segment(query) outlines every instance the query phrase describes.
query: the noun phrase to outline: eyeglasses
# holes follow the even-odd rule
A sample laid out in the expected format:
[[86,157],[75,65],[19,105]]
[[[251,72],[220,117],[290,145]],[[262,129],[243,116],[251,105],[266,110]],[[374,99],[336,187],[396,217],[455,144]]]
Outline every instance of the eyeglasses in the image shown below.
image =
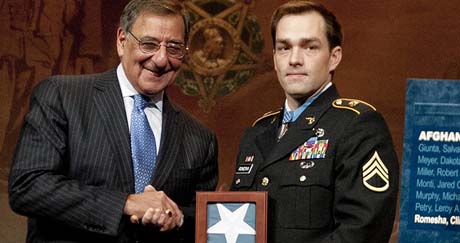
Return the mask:
[[151,40],[139,40],[134,34],[129,31],[127,32],[138,42],[139,46],[139,48],[143,53],[148,54],[154,54],[162,47],[160,46],[165,46],[169,57],[176,58],[180,59],[180,58],[184,57],[185,54],[188,48],[182,43],[169,42],[165,44],[161,43]]

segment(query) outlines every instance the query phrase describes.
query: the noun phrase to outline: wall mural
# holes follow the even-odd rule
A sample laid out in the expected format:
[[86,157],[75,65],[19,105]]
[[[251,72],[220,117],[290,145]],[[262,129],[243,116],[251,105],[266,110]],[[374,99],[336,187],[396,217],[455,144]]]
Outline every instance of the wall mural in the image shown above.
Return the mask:
[[101,0],[84,1],[76,0],[0,0],[0,52],[0,71],[2,99],[2,106],[1,115],[4,119],[0,127],[0,144],[1,148],[0,155],[0,174],[6,174],[1,165],[10,161],[25,114],[28,109],[29,98],[32,88],[41,80],[53,74],[77,74],[93,72],[94,60],[102,56],[101,19],[100,11]]
[[186,58],[186,62],[176,82],[183,92],[188,95],[200,97],[199,105],[205,112],[209,112],[215,104],[215,97],[224,96],[232,93],[251,78],[262,64],[260,55],[263,49],[263,42],[261,30],[256,18],[250,11],[255,7],[255,1],[247,0],[243,1],[227,0],[193,0],[184,2],[190,14],[192,27],[190,32],[189,53]]
[[[112,4],[101,0],[84,1],[78,0],[0,0],[0,38],[0,101],[0,177],[7,175],[9,166],[17,141],[24,117],[28,109],[29,97],[34,86],[48,76],[58,74],[82,74],[95,72],[94,66],[108,57],[102,58],[104,47],[102,43],[104,39],[103,19],[101,14],[102,4]],[[187,0],[183,3],[189,11],[192,25],[190,36],[190,51],[186,58],[184,68],[176,83],[186,95],[200,97],[199,104],[204,111],[209,112],[215,104],[215,97],[229,95],[254,76],[255,72],[267,65],[260,58],[263,47],[262,32],[253,11],[256,4],[254,0]],[[109,47],[111,51],[115,52],[115,47]],[[126,4],[119,2],[120,6]]]

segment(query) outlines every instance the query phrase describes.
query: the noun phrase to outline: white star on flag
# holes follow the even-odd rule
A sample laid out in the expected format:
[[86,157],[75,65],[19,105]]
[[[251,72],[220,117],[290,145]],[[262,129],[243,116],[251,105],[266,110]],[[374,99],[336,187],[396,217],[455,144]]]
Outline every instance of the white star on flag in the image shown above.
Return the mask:
[[249,202],[244,204],[233,212],[232,212],[220,203],[216,203],[217,207],[221,220],[214,225],[207,229],[207,233],[216,234],[225,234],[226,242],[229,243],[236,243],[239,234],[255,235],[255,230],[249,225],[244,221],[245,216],[249,206]]

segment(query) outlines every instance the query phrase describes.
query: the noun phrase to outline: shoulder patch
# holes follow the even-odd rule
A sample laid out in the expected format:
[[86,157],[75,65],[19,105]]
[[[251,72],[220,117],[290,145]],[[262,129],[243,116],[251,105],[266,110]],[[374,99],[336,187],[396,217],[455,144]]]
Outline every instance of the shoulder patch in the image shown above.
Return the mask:
[[352,111],[358,114],[359,115],[363,111],[370,109],[376,111],[376,108],[368,103],[360,100],[355,99],[341,98],[340,98],[333,101],[332,106],[339,109],[347,109]]
[[259,121],[260,121],[266,118],[271,117],[280,113],[280,110],[276,110],[278,111],[271,111],[266,113],[255,121],[254,122],[252,125],[253,128]]

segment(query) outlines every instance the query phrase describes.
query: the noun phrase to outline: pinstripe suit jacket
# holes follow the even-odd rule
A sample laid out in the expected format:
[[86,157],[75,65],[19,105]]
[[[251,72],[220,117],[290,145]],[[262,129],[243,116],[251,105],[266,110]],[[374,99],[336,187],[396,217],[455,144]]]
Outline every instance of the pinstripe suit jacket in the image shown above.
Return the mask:
[[[29,217],[27,242],[182,242],[193,242],[193,233],[187,237],[182,230],[166,233],[160,233],[155,229],[130,224],[127,216],[123,216],[123,209],[127,195],[134,192],[134,184],[128,125],[123,101],[115,69],[104,73],[79,76],[54,76],[42,82],[35,88],[31,98],[30,110],[26,117],[20,140],[17,147],[10,173],[9,184],[10,205],[14,211]],[[195,190],[214,190],[217,183],[217,144],[215,135],[183,110],[171,103],[165,94],[163,113],[163,129],[156,169],[151,183],[158,190],[162,190],[191,216],[193,213]],[[187,214],[184,226],[193,224],[193,216],[187,223]],[[193,226],[188,232],[193,232]]]

